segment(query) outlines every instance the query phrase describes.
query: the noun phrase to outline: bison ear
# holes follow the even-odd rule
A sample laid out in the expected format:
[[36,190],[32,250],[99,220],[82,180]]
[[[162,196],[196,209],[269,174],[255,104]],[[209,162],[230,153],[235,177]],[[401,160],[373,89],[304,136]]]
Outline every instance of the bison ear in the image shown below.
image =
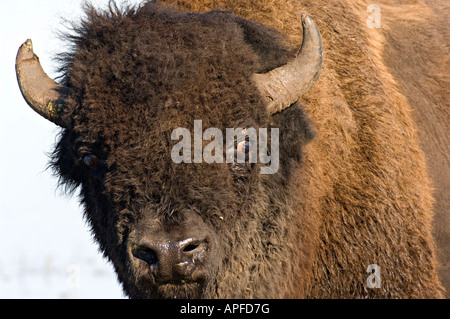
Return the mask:
[[[281,112],[274,114],[271,118],[271,127],[278,127],[280,131],[279,142],[280,140],[280,161],[281,165],[288,165],[291,159],[298,161],[300,161],[302,157],[302,152],[303,146],[313,140],[316,136],[316,132],[310,120],[304,111],[301,105],[297,102],[290,107]],[[288,161],[283,164],[284,160]]]

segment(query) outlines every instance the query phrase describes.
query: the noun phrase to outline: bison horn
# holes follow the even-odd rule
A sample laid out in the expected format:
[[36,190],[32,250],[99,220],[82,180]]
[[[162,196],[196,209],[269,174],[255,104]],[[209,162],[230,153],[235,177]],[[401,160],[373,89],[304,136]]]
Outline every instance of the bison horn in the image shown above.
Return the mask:
[[317,26],[312,18],[306,14],[302,14],[303,36],[302,46],[296,58],[292,60],[285,65],[272,70],[264,74],[254,74],[253,79],[266,104],[267,110],[272,114],[282,111],[294,103],[311,88],[319,76],[321,69],[323,56],[321,36]]
[[34,54],[31,40],[29,39],[22,44],[18,51],[16,59],[16,73],[19,86],[22,94],[25,100],[33,110],[45,118],[62,127],[67,127],[67,124],[63,121],[62,116],[63,111],[66,105],[65,98],[69,93],[69,89],[57,83],[48,76],[41,67],[38,57]]

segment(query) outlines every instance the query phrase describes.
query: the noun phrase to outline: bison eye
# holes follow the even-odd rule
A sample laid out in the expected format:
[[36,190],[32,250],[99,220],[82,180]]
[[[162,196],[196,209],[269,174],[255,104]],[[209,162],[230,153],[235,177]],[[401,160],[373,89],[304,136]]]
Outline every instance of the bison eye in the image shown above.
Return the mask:
[[243,154],[248,154],[251,146],[251,142],[246,140],[239,142],[237,146],[237,151]]
[[83,157],[83,161],[86,166],[90,168],[95,169],[97,168],[100,162],[99,158],[95,155],[86,155]]

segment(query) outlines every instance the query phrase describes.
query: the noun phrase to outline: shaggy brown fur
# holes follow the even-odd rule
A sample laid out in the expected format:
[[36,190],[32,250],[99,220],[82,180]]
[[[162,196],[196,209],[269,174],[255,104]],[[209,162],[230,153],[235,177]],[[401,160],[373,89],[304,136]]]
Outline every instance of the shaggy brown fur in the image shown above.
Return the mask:
[[[318,252],[318,272],[313,277],[323,279],[323,284],[314,285],[310,296],[323,296],[324,286],[332,297],[359,295],[350,282],[361,284],[349,271],[371,259],[383,264],[390,281],[384,281],[387,295],[396,296],[399,287],[407,287],[406,281],[414,280],[415,275],[397,272],[403,267],[393,263],[389,247],[380,255],[371,248],[394,244],[412,252],[417,258],[405,257],[412,255],[402,253],[399,262],[406,265],[422,260],[429,265],[433,257],[422,259],[420,240],[414,244],[405,238],[415,234],[427,239],[428,245],[433,246],[430,233],[432,215],[431,211],[432,199],[423,156],[417,145],[416,127],[411,118],[410,105],[415,109],[422,139],[436,190],[436,204],[438,242],[441,248],[442,272],[448,287],[448,262],[449,224],[448,219],[449,203],[450,163],[448,110],[449,92],[448,77],[443,70],[448,70],[448,50],[449,26],[447,22],[448,3],[444,1],[397,1],[393,6],[391,1],[377,1],[381,9],[382,29],[369,29],[366,24],[368,1],[234,1],[230,0],[198,1],[165,0],[189,10],[202,11],[217,7],[230,8],[238,15],[269,25],[287,35],[295,45],[299,44],[300,26],[299,21],[301,12],[308,12],[317,21],[323,37],[325,57],[324,68],[319,81],[302,102],[319,133],[319,138],[306,148],[305,152],[311,166],[307,168],[320,184],[314,194],[317,201],[314,211],[322,212],[321,248]],[[434,291],[440,290],[434,274],[431,280],[420,284]],[[381,220],[391,223],[390,231],[377,226]],[[423,291],[409,291],[411,297],[422,296]],[[405,224],[411,215],[418,219]],[[400,94],[397,80],[404,92]],[[412,233],[402,227],[412,227]]]
[[[450,157],[450,80],[449,76],[450,64],[450,26],[446,13],[450,12],[450,3],[446,1],[432,1],[400,1],[401,8],[392,7],[390,1],[382,1],[383,11],[389,14],[383,14],[383,32],[387,42],[384,48],[386,65],[391,69],[392,73],[414,110],[413,116],[419,128],[418,133],[427,160],[427,164],[433,183],[435,203],[435,224],[434,231],[440,264],[439,270],[443,284],[447,291],[447,298],[450,298]],[[409,63],[416,60],[418,63]]]
[[[294,297],[357,298],[442,297],[442,288],[437,277],[435,250],[431,232],[433,202],[423,154],[419,147],[409,104],[383,60],[383,35],[366,27],[366,3],[347,1],[287,1],[236,1],[175,0],[166,2],[189,11],[207,11],[218,8],[231,9],[238,16],[267,25],[288,36],[287,40],[273,30],[222,11],[200,14],[177,11],[150,2],[139,9],[129,8],[123,13],[113,7],[106,13],[89,8],[87,18],[72,36],[74,51],[63,56],[64,84],[74,89],[66,115],[72,124],[63,132],[54,157],[54,165],[63,181],[72,188],[80,185],[87,218],[102,249],[113,263],[126,292],[133,297],[184,297],[186,290],[191,297]],[[192,129],[193,119],[203,119],[203,127],[221,128],[243,126],[280,128],[280,171],[273,175],[260,175],[258,165],[233,167],[227,164],[174,164],[170,158],[170,133],[176,126]],[[131,259],[127,251],[133,229],[170,228],[176,227],[187,232],[193,219],[195,225],[204,223],[212,238],[209,274],[202,284],[150,286],[145,271]],[[263,72],[285,63],[301,40],[300,15],[304,11],[313,17],[322,33],[325,55],[321,76],[311,91],[297,104],[275,116],[267,115],[250,77],[254,72]],[[370,263],[381,266],[381,288],[368,289],[366,283]],[[85,153],[98,155],[103,161],[94,171],[82,166],[82,158]],[[313,135],[307,116],[317,132],[317,138],[308,144]]]

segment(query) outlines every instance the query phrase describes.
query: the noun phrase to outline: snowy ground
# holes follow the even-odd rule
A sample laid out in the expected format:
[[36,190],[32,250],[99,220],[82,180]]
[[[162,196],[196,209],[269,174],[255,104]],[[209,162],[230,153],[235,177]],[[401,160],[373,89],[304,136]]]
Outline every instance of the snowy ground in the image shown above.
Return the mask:
[[[41,206],[33,200],[25,201],[16,209],[6,210],[3,204],[0,217],[0,298],[124,298],[111,266],[107,264],[97,251],[96,244],[92,242],[91,237],[86,226],[82,220],[80,210],[73,199],[69,201],[65,198],[53,199],[51,190],[48,195],[49,201]],[[40,209],[49,204],[47,212],[36,211],[36,206]],[[15,210],[14,216],[7,213]]]
[[[50,59],[62,49],[62,42],[55,37],[57,30],[64,30],[61,26],[61,17],[73,19],[81,16],[81,0],[19,0],[8,3],[8,10],[2,10],[0,14],[0,121],[0,298],[124,298],[111,266],[100,255],[85,223],[76,196],[71,198],[63,195],[61,190],[57,190],[57,181],[46,168],[48,161],[47,153],[51,151],[60,128],[42,118],[31,110],[22,99],[15,77],[14,62],[18,47],[28,38],[32,38],[35,51],[48,75],[55,78],[55,66]],[[108,0],[91,1],[97,6],[104,7]],[[129,1],[135,3],[140,1]]]

